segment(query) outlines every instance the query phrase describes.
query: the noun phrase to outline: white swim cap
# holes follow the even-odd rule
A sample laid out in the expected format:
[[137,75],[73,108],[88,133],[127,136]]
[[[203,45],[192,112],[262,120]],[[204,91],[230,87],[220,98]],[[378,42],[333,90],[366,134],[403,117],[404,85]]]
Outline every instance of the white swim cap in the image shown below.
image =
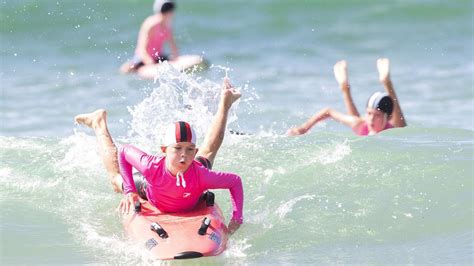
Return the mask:
[[163,143],[163,146],[167,146],[180,142],[189,142],[193,144],[196,144],[196,135],[194,130],[189,123],[181,121],[179,121],[172,124],[167,127]]
[[387,114],[387,115],[391,115],[391,114],[393,110],[393,102],[391,98],[387,93],[381,92],[375,92],[369,99],[367,103],[367,107],[379,110]]
[[175,4],[174,1],[170,0],[155,0],[153,7],[154,13],[165,13],[175,8]]

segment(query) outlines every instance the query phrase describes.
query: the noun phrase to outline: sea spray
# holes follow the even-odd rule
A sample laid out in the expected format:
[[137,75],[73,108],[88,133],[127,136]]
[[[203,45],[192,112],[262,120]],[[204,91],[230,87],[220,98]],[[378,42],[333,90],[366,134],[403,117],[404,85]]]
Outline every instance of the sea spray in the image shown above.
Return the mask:
[[[142,147],[155,151],[161,145],[165,127],[176,121],[186,121],[193,125],[200,141],[202,141],[212,121],[214,115],[217,111],[223,85],[221,79],[214,81],[190,74],[180,72],[165,64],[160,70],[154,84],[151,92],[142,101],[135,105],[128,108],[132,118],[129,124],[128,140]],[[236,89],[242,92],[245,98],[234,103],[228,118],[228,127],[235,126],[238,118],[236,112],[241,106],[241,101],[244,105],[244,109],[251,110],[253,106],[252,101],[248,97],[252,99],[258,98],[254,90],[245,83],[242,87],[234,83]]]

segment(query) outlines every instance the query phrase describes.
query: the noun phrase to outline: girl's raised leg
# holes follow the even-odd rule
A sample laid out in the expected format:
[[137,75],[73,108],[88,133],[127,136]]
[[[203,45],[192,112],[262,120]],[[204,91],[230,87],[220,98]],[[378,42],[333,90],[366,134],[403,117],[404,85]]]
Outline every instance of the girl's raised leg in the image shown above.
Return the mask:
[[104,165],[108,174],[109,180],[111,183],[115,192],[120,193],[122,192],[122,179],[119,168],[117,153],[117,149],[108,130],[107,125],[106,118],[107,114],[104,109],[99,109],[91,113],[77,115],[75,118],[75,122],[86,126],[93,129],[98,140],[100,154]]

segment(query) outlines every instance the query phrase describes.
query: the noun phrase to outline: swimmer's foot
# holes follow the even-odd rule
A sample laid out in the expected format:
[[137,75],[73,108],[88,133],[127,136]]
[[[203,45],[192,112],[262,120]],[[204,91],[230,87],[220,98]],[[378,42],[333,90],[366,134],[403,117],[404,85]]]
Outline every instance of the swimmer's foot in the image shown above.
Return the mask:
[[388,58],[379,58],[377,61],[377,67],[379,75],[379,79],[382,83],[386,82],[390,80],[390,62]]
[[342,61],[338,61],[334,66],[334,73],[336,80],[340,86],[343,91],[344,91],[347,89],[349,89],[348,72],[347,67],[347,62],[344,60],[340,60]]
[[241,93],[234,88],[230,82],[229,78],[225,78],[223,83],[223,87],[221,97],[221,104],[227,109],[231,107],[234,102],[238,100],[241,96]]
[[86,126],[90,128],[95,129],[105,122],[106,118],[106,111],[103,109],[99,109],[91,113],[77,115],[74,119],[77,124],[80,124]]
[[134,72],[137,70],[134,68],[134,64],[130,62],[124,62],[126,63],[122,64],[119,70],[120,73],[123,74],[128,74],[132,72]]

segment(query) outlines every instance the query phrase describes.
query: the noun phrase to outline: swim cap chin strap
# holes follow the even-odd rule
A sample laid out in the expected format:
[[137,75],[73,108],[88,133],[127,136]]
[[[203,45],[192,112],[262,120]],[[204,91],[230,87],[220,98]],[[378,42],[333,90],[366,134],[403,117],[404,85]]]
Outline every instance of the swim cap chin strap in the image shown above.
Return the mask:
[[[184,178],[184,174],[180,172],[178,172],[176,176],[176,185],[177,187],[182,186],[184,188],[186,188],[186,182]],[[181,178],[181,183],[180,181]]]

